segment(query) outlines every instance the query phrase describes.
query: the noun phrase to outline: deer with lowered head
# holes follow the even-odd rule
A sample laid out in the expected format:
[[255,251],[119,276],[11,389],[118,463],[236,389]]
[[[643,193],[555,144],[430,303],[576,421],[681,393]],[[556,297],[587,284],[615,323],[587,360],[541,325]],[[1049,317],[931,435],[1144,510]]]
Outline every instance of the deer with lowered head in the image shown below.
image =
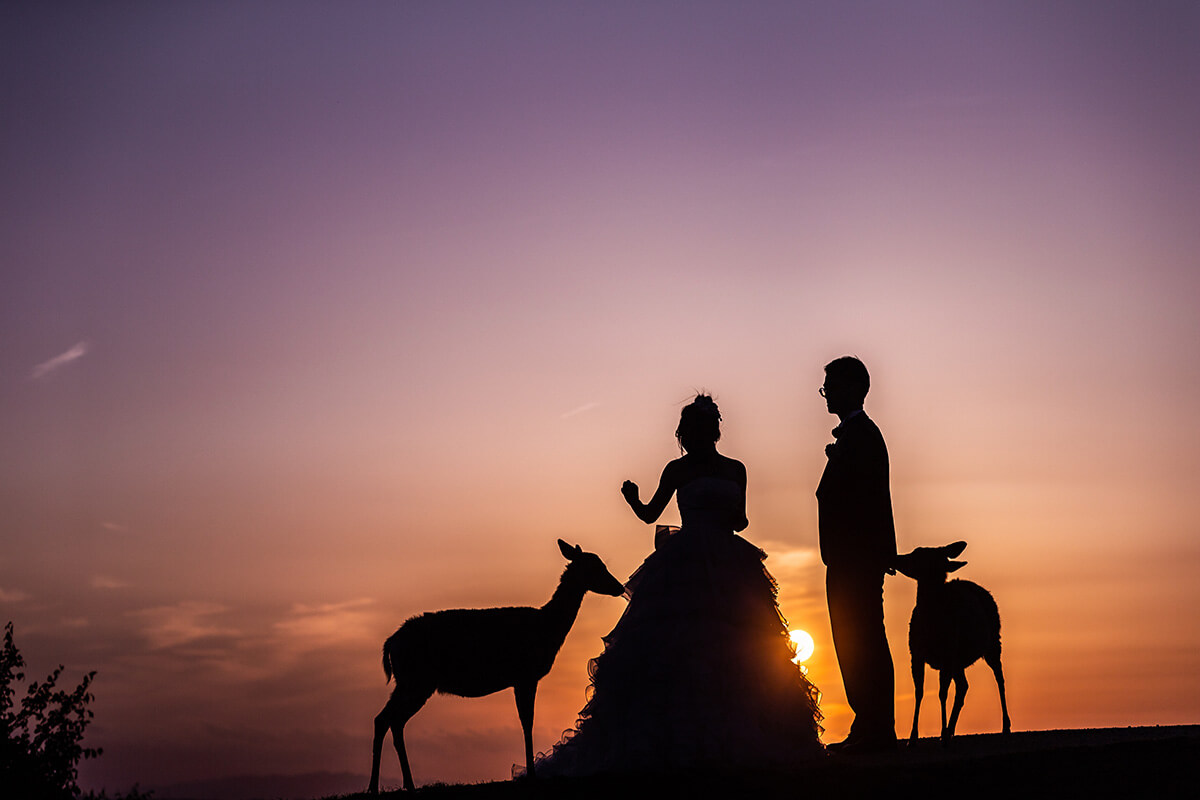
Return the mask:
[[538,682],[550,671],[556,656],[574,622],[585,594],[589,591],[616,597],[624,593],[624,586],[608,570],[599,557],[559,540],[558,545],[568,563],[550,600],[540,608],[522,607],[447,610],[427,613],[410,618],[383,644],[383,670],[388,679],[396,678],[391,698],[374,720],[373,759],[368,792],[378,793],[382,741],[390,728],[400,762],[406,791],[415,788],[403,740],[404,726],[435,692],[466,697],[480,697],[513,687],[518,714],[523,730],[528,777],[534,777],[532,734],[534,702]]
[[[918,718],[923,695],[925,664],[939,671],[939,695],[941,703],[941,737],[944,744],[953,737],[968,686],[964,670],[982,657],[992,670],[998,686],[1002,713],[1002,731],[1007,734],[1011,728],[1006,702],[1004,678],[1001,663],[1000,622],[997,605],[989,592],[973,582],[962,580],[946,581],[947,575],[965,566],[967,562],[953,561],[967,546],[961,541],[946,546],[930,548],[917,548],[910,553],[898,556],[894,564],[897,571],[917,581],[917,597],[910,624],[909,641],[915,697],[910,745],[918,739]],[[951,680],[955,685],[955,698],[951,714],[947,722],[946,705]]]

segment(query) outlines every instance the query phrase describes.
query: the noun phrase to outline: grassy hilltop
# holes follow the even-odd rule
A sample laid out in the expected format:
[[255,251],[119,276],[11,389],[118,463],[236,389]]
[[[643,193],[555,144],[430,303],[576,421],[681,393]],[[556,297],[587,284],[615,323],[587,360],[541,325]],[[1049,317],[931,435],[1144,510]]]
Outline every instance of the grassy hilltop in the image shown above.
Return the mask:
[[[438,784],[419,788],[416,793],[423,800],[609,800],[637,795],[659,798],[779,798],[954,797],[968,799],[980,797],[1195,797],[1200,786],[1200,726],[1029,732],[958,737],[948,749],[935,740],[922,740],[916,747],[881,756],[850,758],[831,757],[804,769],[783,772],[726,773],[720,772],[550,780],[533,783],[507,781],[469,785]],[[384,792],[379,797],[405,797],[402,792]],[[357,800],[371,795],[357,794],[345,796]]]

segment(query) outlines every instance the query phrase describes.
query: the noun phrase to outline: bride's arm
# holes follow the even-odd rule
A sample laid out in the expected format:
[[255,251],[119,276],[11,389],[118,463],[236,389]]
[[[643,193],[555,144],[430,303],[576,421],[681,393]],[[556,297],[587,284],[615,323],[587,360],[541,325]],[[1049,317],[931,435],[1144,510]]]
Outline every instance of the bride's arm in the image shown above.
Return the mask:
[[625,481],[621,491],[626,500],[638,518],[648,524],[653,523],[659,518],[676,489],[677,483],[675,462],[670,462],[663,470],[658,488],[649,502],[644,504],[640,501],[638,486],[631,481]]
[[732,528],[736,532],[740,532],[745,530],[748,526],[748,520],[746,512],[746,499],[747,477],[745,466],[740,462],[735,460],[733,463],[736,469],[735,481],[740,485],[741,489],[739,519],[734,519]]

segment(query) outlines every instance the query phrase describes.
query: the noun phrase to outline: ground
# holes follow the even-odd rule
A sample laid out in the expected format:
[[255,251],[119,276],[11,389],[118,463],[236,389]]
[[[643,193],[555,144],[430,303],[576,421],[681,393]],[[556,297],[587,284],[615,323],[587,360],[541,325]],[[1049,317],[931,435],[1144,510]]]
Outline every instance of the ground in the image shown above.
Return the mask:
[[[616,777],[545,781],[534,783],[497,782],[471,785],[433,785],[416,790],[419,800],[529,800],[647,796],[659,798],[779,798],[930,797],[976,798],[983,797],[1051,797],[1192,798],[1200,796],[1200,726],[1022,732],[957,737],[948,748],[936,740],[922,739],[914,748],[901,747],[896,753],[869,757],[829,757],[811,766],[784,773],[721,773]],[[400,792],[383,794],[379,797],[404,797]]]

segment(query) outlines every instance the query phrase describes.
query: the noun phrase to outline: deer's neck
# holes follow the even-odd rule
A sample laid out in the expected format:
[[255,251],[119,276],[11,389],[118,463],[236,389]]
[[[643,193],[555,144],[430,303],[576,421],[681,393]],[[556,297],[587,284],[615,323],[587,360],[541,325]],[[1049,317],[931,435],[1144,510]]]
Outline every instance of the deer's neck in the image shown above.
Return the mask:
[[935,606],[939,603],[939,597],[945,588],[946,584],[945,579],[939,580],[918,581],[916,605],[925,605],[930,607]]
[[585,590],[571,582],[564,573],[564,578],[560,582],[549,601],[541,608],[549,629],[558,639],[564,639],[573,625],[581,605]]

